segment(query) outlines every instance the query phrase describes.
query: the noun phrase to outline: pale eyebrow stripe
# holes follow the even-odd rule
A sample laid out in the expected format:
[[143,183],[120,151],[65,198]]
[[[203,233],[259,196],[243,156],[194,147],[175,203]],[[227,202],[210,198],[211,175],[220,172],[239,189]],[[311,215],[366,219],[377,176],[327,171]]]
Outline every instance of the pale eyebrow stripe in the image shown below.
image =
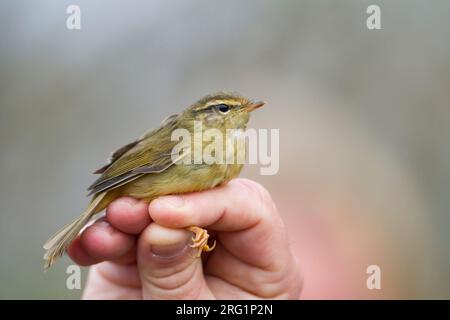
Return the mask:
[[240,102],[231,100],[221,99],[216,100],[212,101],[206,105],[208,107],[214,105],[225,104],[229,106],[236,106],[240,105]]
[[207,109],[211,107],[216,105],[223,104],[233,107],[241,105],[239,102],[230,100],[223,99],[219,99],[210,102],[201,108],[195,110],[195,112],[199,112]]

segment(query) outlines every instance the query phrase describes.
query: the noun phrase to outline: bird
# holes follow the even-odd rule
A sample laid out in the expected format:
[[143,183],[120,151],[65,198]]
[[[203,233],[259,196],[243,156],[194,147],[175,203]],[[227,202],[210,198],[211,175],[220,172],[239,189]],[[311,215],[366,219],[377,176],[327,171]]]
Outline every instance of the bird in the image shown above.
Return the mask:
[[[43,246],[46,251],[44,257],[44,270],[49,269],[59,257],[63,255],[71,242],[80,232],[89,223],[114,200],[120,197],[129,196],[149,202],[161,196],[194,192],[205,190],[224,184],[239,175],[243,167],[243,163],[228,160],[236,160],[235,154],[229,154],[228,150],[224,153],[227,161],[219,161],[212,163],[193,161],[192,146],[204,138],[196,136],[195,131],[200,129],[202,134],[208,130],[213,129],[222,133],[227,144],[241,143],[244,135],[234,133],[231,135],[227,132],[245,132],[251,112],[263,106],[265,101],[249,99],[238,93],[222,91],[212,94],[206,95],[179,113],[166,117],[158,128],[147,132],[139,138],[113,152],[106,165],[93,172],[101,175],[88,188],[91,199],[85,211],[51,237]],[[202,252],[214,250],[216,242],[211,247],[208,243],[209,233],[199,226],[191,226],[186,229],[194,233],[191,246],[195,252],[194,257],[200,257]],[[194,135],[194,139],[184,141],[180,152],[180,142],[173,138],[173,133],[177,130]],[[222,150],[215,150],[211,156],[219,154]],[[202,143],[202,152],[205,148]]]

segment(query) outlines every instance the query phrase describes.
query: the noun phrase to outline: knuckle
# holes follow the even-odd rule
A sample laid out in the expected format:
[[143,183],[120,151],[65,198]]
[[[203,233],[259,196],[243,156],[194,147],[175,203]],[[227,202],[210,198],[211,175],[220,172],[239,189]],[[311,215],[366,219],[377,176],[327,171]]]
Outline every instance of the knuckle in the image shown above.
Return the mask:
[[299,299],[303,286],[303,276],[295,260],[294,262],[288,270],[284,270],[282,269],[277,272],[273,272],[270,281],[262,282],[258,288],[262,294],[262,296],[267,298],[282,299]]
[[261,200],[268,201],[272,201],[271,197],[268,191],[260,184],[251,180],[245,179],[244,178],[242,182],[247,185],[247,187],[259,196]]
[[267,299],[271,299],[275,298],[280,295],[283,291],[283,279],[284,275],[279,272],[266,271],[253,276],[252,275],[253,290],[256,295],[263,298]]
[[291,275],[287,274],[284,271],[281,270],[277,271],[267,271],[257,277],[257,279],[254,279],[254,285],[253,289],[255,294],[260,297],[264,299],[296,299],[299,297],[295,295],[295,290],[292,289],[294,286],[292,282],[298,280],[293,278]]
[[265,205],[272,205],[273,201],[271,196],[267,189],[265,188],[260,184],[251,180],[247,179],[237,179],[236,181],[239,185],[244,193],[246,197],[256,197],[260,203],[264,204]]

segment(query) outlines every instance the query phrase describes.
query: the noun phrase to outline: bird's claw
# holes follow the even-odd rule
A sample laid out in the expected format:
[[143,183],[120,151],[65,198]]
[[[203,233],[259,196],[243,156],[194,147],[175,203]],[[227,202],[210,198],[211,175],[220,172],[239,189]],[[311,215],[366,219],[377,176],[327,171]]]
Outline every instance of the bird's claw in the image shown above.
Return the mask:
[[208,230],[203,229],[199,227],[193,226],[194,227],[190,227],[187,229],[195,234],[192,238],[192,242],[189,246],[197,250],[196,251],[194,255],[195,259],[196,258],[200,257],[203,251],[208,252],[213,251],[216,245],[216,241],[214,239],[214,244],[210,247],[208,244],[209,235],[207,231]]

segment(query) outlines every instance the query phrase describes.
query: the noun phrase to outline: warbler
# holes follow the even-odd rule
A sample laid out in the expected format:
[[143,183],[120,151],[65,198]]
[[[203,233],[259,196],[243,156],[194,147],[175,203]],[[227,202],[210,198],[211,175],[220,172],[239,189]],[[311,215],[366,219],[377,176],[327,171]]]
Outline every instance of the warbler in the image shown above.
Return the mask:
[[[258,100],[251,100],[236,93],[220,92],[205,96],[178,114],[171,115],[162,122],[160,127],[145,134],[138,139],[120,148],[112,153],[107,164],[94,172],[101,175],[88,189],[92,198],[86,210],[78,217],[64,227],[49,239],[44,245],[46,252],[44,256],[44,269],[46,270],[65,252],[68,245],[91,220],[117,198],[124,196],[129,196],[150,202],[160,196],[206,190],[226,183],[240,174],[243,164],[231,161],[204,164],[197,161],[185,161],[188,156],[191,160],[193,155],[184,149],[178,154],[174,154],[174,150],[179,142],[173,139],[172,132],[177,129],[184,129],[191,133],[195,132],[196,124],[200,123],[202,131],[214,128],[218,129],[223,135],[226,143],[235,143],[228,141],[236,136],[227,134],[228,130],[245,130],[250,117],[250,112],[262,106],[266,103]],[[197,226],[192,226],[187,229],[194,233],[191,246],[196,250],[195,257],[199,257],[202,251],[212,251],[216,245],[208,246],[209,235],[207,231]]]

